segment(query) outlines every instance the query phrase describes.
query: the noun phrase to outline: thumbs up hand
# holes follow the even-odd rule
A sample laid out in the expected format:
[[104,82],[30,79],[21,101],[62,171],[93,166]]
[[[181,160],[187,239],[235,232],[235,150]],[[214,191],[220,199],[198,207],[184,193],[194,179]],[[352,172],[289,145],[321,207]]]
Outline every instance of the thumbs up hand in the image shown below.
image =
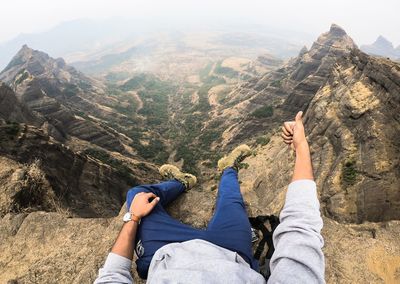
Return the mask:
[[305,135],[303,121],[302,123],[302,118],[303,112],[299,111],[296,116],[294,121],[290,121],[284,122],[284,124],[282,127],[282,133],[281,135],[285,143],[291,146],[292,149],[296,151],[297,149],[303,145],[308,145]]

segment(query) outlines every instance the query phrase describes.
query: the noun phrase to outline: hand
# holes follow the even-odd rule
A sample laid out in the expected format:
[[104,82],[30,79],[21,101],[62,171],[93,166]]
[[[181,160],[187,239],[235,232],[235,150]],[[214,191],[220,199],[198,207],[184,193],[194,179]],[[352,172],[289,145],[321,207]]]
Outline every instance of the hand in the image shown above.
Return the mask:
[[[161,199],[154,194],[152,193],[138,192],[135,196],[133,200],[130,208],[130,212],[134,214],[136,216],[140,218],[141,218],[149,214],[160,200]],[[149,198],[155,198],[150,202],[149,203]]]
[[299,111],[296,116],[294,121],[290,121],[284,122],[284,124],[282,127],[282,135],[281,135],[284,140],[284,143],[290,145],[292,149],[296,151],[297,149],[303,145],[308,145],[305,135],[304,128],[304,126],[302,122],[302,116],[303,112]]

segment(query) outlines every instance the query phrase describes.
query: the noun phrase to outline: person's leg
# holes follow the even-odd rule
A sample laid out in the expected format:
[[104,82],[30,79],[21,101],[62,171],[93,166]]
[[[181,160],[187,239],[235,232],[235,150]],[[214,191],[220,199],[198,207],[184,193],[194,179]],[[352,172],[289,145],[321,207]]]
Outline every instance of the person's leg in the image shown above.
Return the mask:
[[137,186],[129,190],[127,194],[127,208],[129,209],[134,196],[139,192],[151,192],[161,198],[159,203],[163,206],[167,205],[185,191],[184,185],[180,182],[176,180],[170,180],[168,181],[162,182],[158,184],[143,185]]
[[219,185],[217,197],[215,213],[209,223],[207,229],[229,229],[240,225],[241,229],[245,225],[251,231],[251,227],[248,218],[245,206],[240,190],[237,171],[232,168],[226,168],[223,173]]
[[207,235],[210,241],[220,246],[239,253],[252,267],[253,269],[257,269],[258,263],[254,260],[252,252],[251,231],[251,226],[248,217],[243,199],[240,190],[237,171],[232,168],[226,168],[223,173],[219,186],[215,212],[207,227]]
[[138,186],[130,190],[127,195],[127,203],[128,209],[135,195],[140,192],[151,192],[160,197],[160,201],[148,216],[142,218],[136,237],[136,245],[139,241],[141,246],[136,246],[136,251],[138,258],[136,262],[138,274],[141,278],[146,279],[150,263],[153,256],[156,251],[163,246],[175,242],[182,242],[198,238],[204,239],[204,231],[195,229],[178,221],[173,218],[165,211],[164,207],[179,196],[183,192],[185,188],[181,182],[173,180],[153,185],[144,185]]

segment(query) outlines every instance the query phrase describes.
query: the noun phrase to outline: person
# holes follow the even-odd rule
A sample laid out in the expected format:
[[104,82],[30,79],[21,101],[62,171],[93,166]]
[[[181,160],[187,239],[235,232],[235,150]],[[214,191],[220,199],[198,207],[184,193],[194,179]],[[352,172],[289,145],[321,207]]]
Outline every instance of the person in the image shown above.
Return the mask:
[[[135,247],[138,258],[136,262],[138,275],[142,278],[147,279],[147,283],[266,283],[265,279],[258,271],[258,264],[252,257],[251,229],[238,182],[238,170],[243,159],[250,154],[250,148],[246,145],[240,145],[228,155],[218,161],[218,167],[222,172],[217,198],[215,212],[206,229],[202,230],[193,228],[174,219],[163,209],[186,190],[190,190],[196,183],[196,178],[191,174],[183,173],[173,165],[165,165],[160,168],[160,174],[170,180],[154,185],[144,185],[132,188],[127,195],[127,206],[130,210],[124,217],[124,223],[112,249],[99,273],[95,283],[133,283],[130,271]],[[316,188],[313,176],[309,146],[306,139],[302,119],[302,111],[296,115],[295,121],[285,122],[282,131],[283,141],[294,149],[296,155],[293,177],[287,191],[285,204],[280,214],[280,224],[276,229],[273,236],[275,251],[270,263],[271,275],[267,283],[324,283],[324,270],[323,239],[320,233],[323,223],[320,214]]]

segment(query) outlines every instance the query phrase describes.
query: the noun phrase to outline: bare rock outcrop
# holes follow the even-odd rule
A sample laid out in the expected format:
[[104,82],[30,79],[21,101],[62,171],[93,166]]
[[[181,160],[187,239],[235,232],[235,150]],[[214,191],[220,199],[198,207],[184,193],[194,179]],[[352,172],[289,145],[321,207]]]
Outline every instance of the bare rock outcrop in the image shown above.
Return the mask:
[[36,125],[40,125],[42,122],[37,115],[36,115],[25,105],[19,102],[14,93],[9,87],[4,84],[0,82],[0,118],[8,121],[19,122],[25,122],[30,123]]
[[325,85],[315,96],[310,104],[307,119],[309,138],[314,144],[313,149],[317,168],[321,167],[319,174],[320,181],[319,185],[322,190],[321,199],[326,206],[326,215],[342,221],[358,222],[369,221],[380,221],[400,219],[400,199],[398,166],[400,162],[400,144],[398,140],[400,127],[399,115],[400,111],[400,100],[398,95],[400,91],[400,66],[388,60],[374,58],[355,50],[348,58],[341,61]]
[[325,83],[336,62],[358,47],[342,28],[333,23],[330,30],[322,35],[315,41],[310,49],[303,48],[297,57],[292,59],[279,69],[267,73],[263,76],[251,80],[239,86],[227,95],[226,103],[221,105],[213,111],[212,119],[225,121],[219,128],[223,132],[222,136],[224,145],[231,145],[248,137],[248,133],[252,133],[254,138],[260,135],[261,131],[271,131],[278,126],[277,122],[288,118],[299,109],[305,110],[318,89]]
[[[0,279],[14,283],[92,283],[97,276],[98,270],[102,265],[120,229],[122,215],[108,219],[97,219],[67,218],[63,215],[56,213],[35,212],[28,214],[9,214],[0,219],[0,248],[2,252],[0,256]],[[398,273],[400,266],[400,242],[398,236],[400,232],[400,221],[391,221],[383,223],[367,223],[359,225],[353,224],[348,225],[340,224],[325,217],[323,232],[325,238],[326,276],[327,283],[397,283],[400,279]],[[133,263],[132,272],[136,283],[146,283],[137,276]]]
[[314,95],[325,81],[331,72],[332,68],[338,59],[350,53],[351,50],[357,47],[353,41],[342,28],[333,23],[329,31],[329,32],[322,34],[312,46],[308,52],[304,53],[295,61],[296,68],[289,77],[297,83],[293,90],[290,93],[284,104],[284,108],[290,111],[294,111],[298,109],[305,109]]
[[[222,139],[212,144],[223,152],[236,143],[253,143],[256,151],[244,161],[249,166],[240,171],[241,188],[250,215],[279,214],[292,173],[294,154],[281,142],[279,126],[284,119],[293,118],[298,109],[305,110],[304,122],[310,145],[324,223],[323,234],[325,240],[326,272],[327,283],[398,283],[400,279],[400,216],[399,173],[400,153],[399,135],[400,129],[400,66],[393,61],[372,57],[359,51],[344,30],[333,24],[330,31],[322,35],[309,50],[303,49],[298,56],[281,68],[239,86],[227,96],[227,100],[210,111],[211,119],[203,129],[223,130]],[[128,184],[120,176],[118,163],[102,163],[104,152],[78,153],[59,143],[45,132],[33,126],[4,122],[0,127],[0,148],[0,165],[8,165],[0,168],[0,204],[2,212],[0,223],[0,278],[13,283],[89,283],[94,280],[120,228],[122,209],[118,218],[65,218],[69,213],[60,209],[69,209],[75,217],[115,216],[121,207]],[[203,184],[178,198],[168,209],[172,216],[197,227],[205,227],[211,217],[215,201],[217,180],[205,175]],[[126,163],[138,183],[154,181],[157,177],[154,166],[135,162],[126,157]],[[39,203],[25,205],[14,198],[29,190],[33,179],[41,182],[42,198]],[[259,144],[256,139],[261,133],[264,139]],[[38,67],[32,69],[32,73],[44,71]],[[103,212],[106,204],[112,209],[108,212]],[[35,210],[55,211],[59,212],[30,212]]]
[[[111,166],[84,153],[76,153],[66,146],[59,143],[36,127],[24,124],[0,125],[0,142],[0,154],[2,169],[0,191],[1,200],[7,200],[0,205],[1,215],[11,212],[19,212],[40,210],[53,211],[68,211],[70,216],[93,217],[108,217],[116,215],[124,201],[126,191],[136,184],[149,182],[158,177],[154,167],[131,159],[126,158],[124,164],[115,159],[111,161]],[[29,172],[33,164],[39,173],[36,177]]]
[[53,59],[45,53],[31,49],[24,45],[8,65],[0,74],[0,80],[8,84],[15,92],[19,100],[24,103],[33,111],[38,113],[45,118],[47,122],[44,126],[48,133],[64,144],[70,135],[113,151],[124,151],[124,146],[119,135],[106,129],[96,119],[90,119],[87,115],[102,116],[113,118],[118,117],[118,113],[114,113],[108,108],[101,105],[112,99],[105,95],[104,87],[101,83],[87,77],[73,68],[65,64],[63,59]]

